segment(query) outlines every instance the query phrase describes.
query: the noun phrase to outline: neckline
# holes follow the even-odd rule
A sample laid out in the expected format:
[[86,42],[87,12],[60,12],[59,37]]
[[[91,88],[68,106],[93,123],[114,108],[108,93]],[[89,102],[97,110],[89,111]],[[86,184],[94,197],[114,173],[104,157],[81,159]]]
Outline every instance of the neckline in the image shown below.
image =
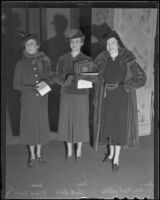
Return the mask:
[[110,56],[110,53],[109,56],[110,60],[114,62],[115,61],[118,59],[119,55],[119,54],[114,57],[114,58]]
[[81,51],[74,57],[70,51],[70,54],[73,59],[74,59],[80,55]]

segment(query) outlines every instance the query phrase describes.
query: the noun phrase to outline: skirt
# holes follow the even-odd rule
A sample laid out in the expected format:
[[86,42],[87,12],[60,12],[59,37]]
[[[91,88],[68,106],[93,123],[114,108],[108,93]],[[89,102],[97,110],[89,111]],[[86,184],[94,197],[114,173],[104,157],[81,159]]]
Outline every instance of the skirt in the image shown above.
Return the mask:
[[127,124],[128,104],[128,96],[126,92],[119,94],[115,94],[111,92],[103,100],[102,108],[103,112],[102,116],[101,117],[102,120],[101,127],[100,141],[103,145],[103,143],[108,143],[108,142],[112,145],[118,145],[122,146],[126,144],[127,142]]
[[83,142],[89,142],[89,99],[88,94],[83,95],[67,94],[61,94],[60,105],[59,119],[58,126],[58,140],[72,143]]
[[48,114],[48,95],[46,95],[42,97],[40,96],[36,97],[36,96],[29,97],[23,96],[23,98],[21,104],[21,111],[20,128],[20,132],[19,143],[22,145],[32,145],[39,144],[43,145],[50,141],[50,132]]

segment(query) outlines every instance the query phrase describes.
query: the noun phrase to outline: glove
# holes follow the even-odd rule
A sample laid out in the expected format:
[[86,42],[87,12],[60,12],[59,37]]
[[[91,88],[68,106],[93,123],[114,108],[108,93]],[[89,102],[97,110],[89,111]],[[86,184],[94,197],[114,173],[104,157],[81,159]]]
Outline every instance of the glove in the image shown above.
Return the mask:
[[72,81],[74,80],[74,76],[71,74],[67,76],[65,82],[65,86],[67,86],[71,85]]
[[28,86],[29,90],[33,90],[33,91],[37,92],[38,86],[36,85],[30,85]]

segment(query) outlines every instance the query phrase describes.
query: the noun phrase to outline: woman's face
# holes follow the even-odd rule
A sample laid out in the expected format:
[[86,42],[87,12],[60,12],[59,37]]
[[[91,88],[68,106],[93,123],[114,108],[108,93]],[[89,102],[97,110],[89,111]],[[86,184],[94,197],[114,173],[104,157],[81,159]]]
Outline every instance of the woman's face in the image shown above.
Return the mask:
[[34,39],[29,39],[29,40],[25,42],[25,48],[27,53],[29,54],[33,54],[37,53],[39,46],[37,43],[38,42]]
[[107,50],[108,50],[110,54],[112,54],[118,51],[118,47],[119,47],[117,39],[113,37],[114,38],[109,38],[106,43]]
[[70,46],[72,51],[80,51],[82,44],[83,46],[82,38],[73,38],[75,39],[70,39]]

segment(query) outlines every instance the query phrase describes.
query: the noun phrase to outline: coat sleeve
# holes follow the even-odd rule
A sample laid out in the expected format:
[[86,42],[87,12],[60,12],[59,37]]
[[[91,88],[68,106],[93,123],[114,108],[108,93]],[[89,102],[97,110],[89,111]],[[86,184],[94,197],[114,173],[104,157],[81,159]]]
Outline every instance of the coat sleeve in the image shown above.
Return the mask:
[[45,62],[45,66],[46,70],[45,69],[46,77],[46,81],[49,85],[53,85],[55,83],[56,77],[56,73],[51,70],[51,63],[50,59],[46,56]]
[[31,89],[31,86],[27,85],[25,85],[22,83],[23,73],[23,64],[20,60],[16,65],[14,74],[13,83],[13,87],[15,90],[26,91]]
[[133,61],[135,62],[132,62],[128,68],[129,71],[130,69],[131,76],[130,78],[125,80],[124,85],[125,90],[128,92],[134,90],[132,89],[137,89],[145,85],[147,78],[146,73],[144,71],[137,62]]
[[56,68],[56,81],[58,84],[62,86],[65,85],[65,76],[66,76],[63,72],[63,61],[61,56],[58,60],[58,62]]

